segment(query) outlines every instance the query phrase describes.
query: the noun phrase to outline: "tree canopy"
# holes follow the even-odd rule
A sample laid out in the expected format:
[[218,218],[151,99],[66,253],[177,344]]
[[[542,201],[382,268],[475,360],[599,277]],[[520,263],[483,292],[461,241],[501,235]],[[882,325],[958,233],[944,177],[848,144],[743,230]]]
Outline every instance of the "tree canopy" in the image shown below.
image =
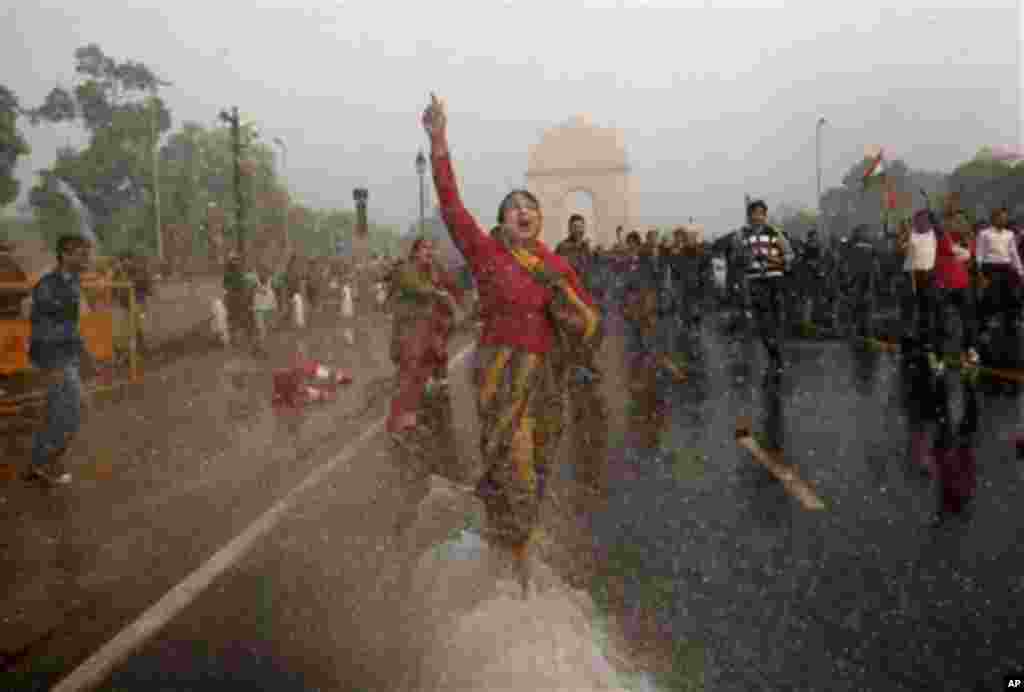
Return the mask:
[[0,83],[0,209],[16,200],[20,191],[20,183],[14,174],[18,158],[30,153],[30,149],[23,135],[17,126],[17,122],[22,113],[17,96],[7,87]]
[[168,85],[143,64],[130,60],[119,62],[106,55],[98,45],[90,44],[75,51],[77,83],[70,91],[61,87],[53,89],[40,106],[29,112],[34,123],[77,123],[89,133],[89,143],[82,151],[62,150],[50,168],[40,172],[40,180],[31,190],[30,201],[37,212],[45,232],[51,236],[63,231],[67,221],[61,196],[52,183],[54,176],[64,180],[76,193],[95,220],[97,234],[104,243],[125,220],[125,213],[135,221],[137,208],[153,198],[153,170],[151,154],[161,135],[171,129],[171,113],[158,94],[159,87]]

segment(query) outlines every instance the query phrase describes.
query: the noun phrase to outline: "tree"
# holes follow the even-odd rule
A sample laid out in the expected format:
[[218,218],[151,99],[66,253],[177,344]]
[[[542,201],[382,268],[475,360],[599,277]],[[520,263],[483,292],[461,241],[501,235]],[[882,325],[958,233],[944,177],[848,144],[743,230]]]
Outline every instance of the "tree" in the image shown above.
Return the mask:
[[986,148],[981,150],[975,158],[956,167],[950,177],[950,188],[960,194],[960,207],[970,216],[987,217],[996,207],[1007,206],[1012,212],[1019,206],[1024,204],[1024,168],[1021,164],[1013,165],[992,156],[992,151]]
[[30,153],[30,148],[17,126],[17,121],[22,112],[17,98],[13,92],[0,83],[0,209],[16,200],[20,191],[20,183],[14,175],[17,159]]
[[48,181],[51,176],[61,177],[74,189],[96,221],[96,231],[103,244],[130,220],[137,244],[156,245],[150,212],[140,213],[154,201],[152,152],[160,136],[171,128],[171,114],[158,95],[159,87],[168,85],[143,64],[130,60],[119,62],[104,54],[98,45],[90,44],[75,51],[76,67],[79,83],[70,91],[59,87],[52,90],[41,105],[30,112],[33,123],[78,122],[90,134],[89,145],[81,152],[65,150],[32,190],[31,201],[37,212],[59,203],[59,194]]

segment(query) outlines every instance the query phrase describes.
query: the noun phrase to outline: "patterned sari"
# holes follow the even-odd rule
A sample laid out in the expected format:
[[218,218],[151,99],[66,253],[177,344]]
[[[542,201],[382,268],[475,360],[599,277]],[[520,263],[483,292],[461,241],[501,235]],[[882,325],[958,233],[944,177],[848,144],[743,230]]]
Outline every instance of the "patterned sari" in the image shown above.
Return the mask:
[[389,431],[394,432],[401,427],[401,419],[408,414],[418,412],[422,405],[425,387],[431,376],[445,376],[448,360],[448,342],[454,323],[454,316],[446,305],[432,293],[439,288],[446,290],[457,300],[461,300],[462,293],[447,272],[435,266],[431,272],[407,263],[396,271],[394,279],[394,319],[390,355],[398,370],[398,391],[393,400],[388,425]]
[[540,284],[554,289],[554,297],[546,315],[555,327],[557,345],[550,353],[542,355],[507,346],[483,346],[478,349],[476,379],[481,430],[481,453],[486,471],[477,489],[486,507],[491,540],[511,548],[526,548],[538,523],[540,506],[544,497],[547,478],[564,430],[567,411],[567,376],[571,366],[590,363],[601,339],[600,323],[597,311],[582,301],[565,277],[546,270],[542,258],[525,250],[509,248],[514,257]]

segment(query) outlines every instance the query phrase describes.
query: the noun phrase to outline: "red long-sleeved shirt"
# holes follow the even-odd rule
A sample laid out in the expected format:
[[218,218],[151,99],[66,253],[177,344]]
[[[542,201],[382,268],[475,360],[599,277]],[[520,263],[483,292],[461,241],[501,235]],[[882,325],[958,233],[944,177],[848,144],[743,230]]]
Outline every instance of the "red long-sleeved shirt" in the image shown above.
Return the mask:
[[[545,311],[553,297],[552,291],[542,286],[518,262],[505,246],[483,230],[464,206],[460,196],[449,156],[433,153],[432,158],[433,174],[442,217],[457,248],[469,263],[478,287],[483,328],[479,343],[483,346],[508,346],[539,354],[549,353],[554,344],[554,331]],[[592,298],[583,288],[575,272],[566,260],[551,251],[538,239],[531,251],[543,260],[546,268],[564,276],[579,298],[590,306],[594,305]]]
[[939,239],[937,243],[935,269],[938,288],[953,289],[967,289],[970,284],[968,265],[975,255],[975,242],[972,238],[967,245],[971,256],[967,261],[961,261],[954,256],[954,244],[962,242],[961,233],[953,231],[946,231]]

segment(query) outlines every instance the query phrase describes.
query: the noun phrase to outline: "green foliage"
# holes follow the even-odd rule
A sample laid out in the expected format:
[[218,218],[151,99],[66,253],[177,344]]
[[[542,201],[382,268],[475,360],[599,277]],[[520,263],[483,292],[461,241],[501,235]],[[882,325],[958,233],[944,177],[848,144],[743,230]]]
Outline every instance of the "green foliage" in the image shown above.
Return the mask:
[[958,166],[950,177],[950,188],[960,193],[960,207],[976,220],[986,220],[993,209],[1005,205],[1015,214],[1021,214],[1020,208],[1024,205],[1024,165],[1020,164],[1015,166],[993,158],[983,150],[977,157]]
[[96,232],[102,242],[124,224],[122,214],[126,208],[151,206],[154,195],[152,152],[160,135],[171,128],[171,114],[156,92],[164,84],[144,65],[130,60],[120,63],[108,56],[94,43],[75,51],[76,69],[80,81],[71,91],[57,87],[48,94],[43,104],[30,112],[34,123],[78,122],[90,133],[89,143],[83,151],[64,150],[50,169],[40,172],[40,180],[30,193],[31,204],[42,217],[49,234],[66,220],[60,196],[48,178],[55,175],[66,181],[77,193],[96,222]]
[[14,174],[18,158],[30,153],[30,147],[16,124],[21,112],[17,96],[4,85],[0,84],[0,209],[11,203],[19,196],[20,184]]
[[14,217],[0,216],[0,239],[14,241],[34,239],[40,237],[40,230],[36,220]]
[[48,246],[54,246],[57,238],[62,234],[73,233],[79,226],[80,220],[77,213],[67,199],[57,191],[56,187],[49,179],[55,174],[49,170],[39,170],[40,182],[30,190],[29,199],[36,212],[35,216],[40,233]]

